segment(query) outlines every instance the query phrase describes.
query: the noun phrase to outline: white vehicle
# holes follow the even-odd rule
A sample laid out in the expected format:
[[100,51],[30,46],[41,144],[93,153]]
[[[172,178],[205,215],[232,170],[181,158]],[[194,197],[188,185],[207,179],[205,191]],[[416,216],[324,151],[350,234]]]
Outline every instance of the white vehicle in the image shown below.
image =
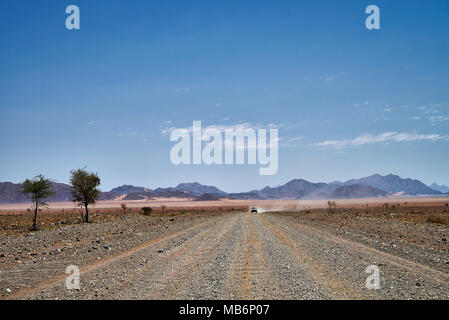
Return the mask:
[[253,206],[250,208],[250,213],[257,213],[258,211],[257,207]]

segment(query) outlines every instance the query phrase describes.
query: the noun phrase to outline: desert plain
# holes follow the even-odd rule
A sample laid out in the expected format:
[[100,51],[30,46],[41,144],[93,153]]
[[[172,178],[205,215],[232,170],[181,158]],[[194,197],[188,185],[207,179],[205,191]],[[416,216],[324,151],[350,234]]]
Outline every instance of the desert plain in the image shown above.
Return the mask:
[[[38,214],[38,231],[30,231],[32,217],[26,210],[30,204],[0,205],[0,299],[294,299],[449,299],[449,213],[447,197],[410,197],[336,200],[337,210],[329,210],[326,200],[245,200],[193,201],[186,199],[156,199],[149,201],[127,201],[124,209],[119,201],[98,202],[90,211],[90,223],[81,222],[81,210],[72,203],[53,203]],[[70,265],[79,268],[80,289],[67,289],[66,282],[69,275],[65,272]],[[367,283],[373,266],[379,270],[379,287],[371,288]],[[153,207],[149,215],[143,214],[141,207]],[[249,213],[249,206],[259,207],[259,213]]]

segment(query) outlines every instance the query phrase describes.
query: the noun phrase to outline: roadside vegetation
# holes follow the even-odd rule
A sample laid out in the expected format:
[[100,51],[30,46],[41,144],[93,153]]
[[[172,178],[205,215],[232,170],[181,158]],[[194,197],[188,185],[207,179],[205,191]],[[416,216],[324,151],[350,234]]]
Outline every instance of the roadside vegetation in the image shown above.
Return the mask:
[[[244,211],[248,210],[246,206],[226,206],[216,207],[212,206],[198,207],[165,207],[163,211],[161,207],[151,207],[151,216],[145,216],[142,208],[126,205],[126,212],[121,205],[120,208],[98,208],[92,207],[89,211],[89,220],[90,224],[100,223],[124,219],[135,216],[140,216],[146,219],[158,219],[166,216],[175,217],[181,215],[189,214],[200,215],[204,214],[231,213]],[[85,212],[83,208],[60,209],[42,208],[39,214],[39,218],[37,222],[37,226],[39,230],[59,228],[65,227],[71,225],[84,224],[84,217]],[[4,236],[18,234],[28,234],[30,231],[30,213],[26,210],[0,210],[0,236]]]
[[46,179],[43,175],[39,175],[31,179],[27,179],[23,184],[23,188],[22,193],[29,195],[32,201],[32,209],[29,211],[34,211],[33,220],[33,225],[32,227],[35,232],[37,229],[37,216],[39,211],[41,207],[46,207],[47,203],[44,200],[55,194],[51,189],[50,184],[50,180]]
[[77,170],[71,171],[70,183],[72,187],[72,201],[76,203],[81,207],[84,207],[85,211],[84,222],[89,223],[89,206],[94,205],[98,199],[101,192],[98,188],[101,183],[98,174],[89,172],[84,169],[79,169]]

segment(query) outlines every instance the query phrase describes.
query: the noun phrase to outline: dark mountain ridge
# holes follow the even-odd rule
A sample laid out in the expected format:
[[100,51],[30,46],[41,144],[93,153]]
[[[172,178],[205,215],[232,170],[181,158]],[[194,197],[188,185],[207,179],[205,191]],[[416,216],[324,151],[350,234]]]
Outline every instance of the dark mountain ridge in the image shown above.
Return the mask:
[[388,192],[392,194],[398,193],[402,193],[406,195],[434,195],[441,194],[441,192],[432,189],[420,181],[415,179],[406,178],[404,179],[396,175],[391,174],[384,176],[377,174],[376,174],[363,178],[350,180],[344,183],[346,185],[356,185],[369,186],[377,188]]
[[[143,187],[128,185],[117,187],[108,192],[103,192],[100,197],[101,200],[148,200],[154,198],[167,198],[172,197],[190,199],[217,199],[222,198],[241,199],[309,199],[354,198],[388,197],[394,195],[440,195],[449,193],[442,193],[427,186],[420,181],[408,178],[404,179],[396,175],[391,174],[384,176],[375,174],[370,176],[358,179],[352,179],[345,182],[336,181],[329,183],[315,183],[302,179],[294,179],[283,185],[272,187],[268,186],[263,189],[237,193],[227,193],[214,186],[206,186],[197,182],[189,183],[182,183],[175,187],[151,189]],[[21,185],[8,182],[0,183],[0,203],[20,203],[29,202],[28,198],[20,192]],[[49,199],[48,202],[59,202],[70,201],[71,197],[70,185],[52,182],[52,188],[57,194]]]

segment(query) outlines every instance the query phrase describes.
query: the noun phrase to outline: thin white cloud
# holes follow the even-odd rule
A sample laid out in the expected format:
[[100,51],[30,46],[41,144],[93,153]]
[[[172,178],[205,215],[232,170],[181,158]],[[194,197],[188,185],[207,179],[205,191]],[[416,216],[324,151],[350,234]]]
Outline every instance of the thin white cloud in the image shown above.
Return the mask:
[[161,134],[165,136],[170,134],[172,131],[176,129],[176,127],[167,127],[161,130]]
[[449,139],[449,136],[444,136],[437,134],[425,134],[407,133],[389,132],[377,135],[364,134],[352,139],[334,140],[330,140],[311,144],[314,146],[326,148],[341,149],[369,144],[379,143],[398,142],[428,141],[447,140]]
[[302,137],[293,137],[295,138],[291,138],[287,141],[291,142],[295,142],[300,140],[304,138]]
[[448,116],[444,116],[440,115],[441,116],[432,116],[428,118],[429,120],[433,122],[448,121],[449,119],[449,117]]
[[294,137],[287,139],[279,139],[280,141],[282,140],[282,142],[278,145],[281,147],[295,147],[299,145],[298,142],[302,140],[304,138],[299,136],[298,137]]
[[331,82],[335,80],[335,77],[334,76],[330,76],[326,78],[325,77],[324,82]]
[[[202,126],[202,130],[203,132],[207,129],[215,129],[223,132],[227,129],[235,130],[239,129],[243,130],[248,129],[255,129],[253,130],[262,129],[268,129],[277,128],[278,126],[274,124],[270,123],[271,124],[263,125],[253,124],[249,122],[244,122],[246,123],[234,124],[230,125],[220,124],[215,124],[206,126]],[[189,127],[181,128],[171,127],[167,127],[161,130],[161,134],[165,136],[170,134],[173,130],[178,129],[184,129],[191,133],[193,132],[193,127],[191,126]]]
[[122,137],[144,137],[146,133],[134,130],[131,128],[126,128],[128,129],[124,132],[119,132],[117,135],[117,136]]
[[368,105],[369,103],[369,101],[365,101],[363,102],[354,103],[353,105],[354,107],[358,107],[364,105]]

